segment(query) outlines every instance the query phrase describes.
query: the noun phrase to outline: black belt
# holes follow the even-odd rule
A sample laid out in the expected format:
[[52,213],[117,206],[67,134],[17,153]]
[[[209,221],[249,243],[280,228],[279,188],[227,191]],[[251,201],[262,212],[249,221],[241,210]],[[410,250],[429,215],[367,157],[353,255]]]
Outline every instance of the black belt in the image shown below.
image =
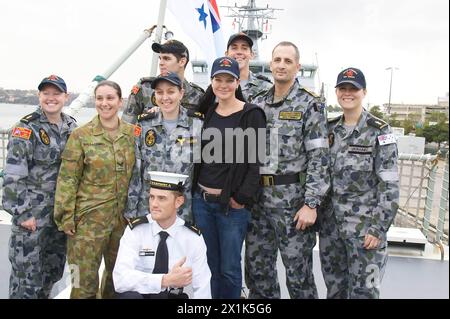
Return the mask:
[[285,185],[292,184],[300,182],[300,175],[298,172],[297,174],[283,175],[261,175],[261,180],[260,182],[262,186],[267,187],[277,185]]
[[212,194],[205,191],[204,189],[200,188],[200,194],[202,198],[203,198],[205,202],[214,203],[220,203],[220,197],[221,195]]

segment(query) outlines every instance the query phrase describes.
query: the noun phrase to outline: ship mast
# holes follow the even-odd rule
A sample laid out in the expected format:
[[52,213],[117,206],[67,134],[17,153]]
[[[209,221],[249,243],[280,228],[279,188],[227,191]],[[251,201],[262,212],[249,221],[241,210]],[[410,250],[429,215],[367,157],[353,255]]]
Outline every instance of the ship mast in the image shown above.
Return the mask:
[[275,20],[275,11],[281,11],[281,9],[270,8],[268,4],[266,7],[256,7],[256,0],[249,0],[247,5],[238,6],[236,3],[235,6],[221,6],[228,9],[228,13],[227,17],[231,17],[238,26],[238,32],[243,32],[249,36],[254,42],[253,49],[255,53],[255,59],[258,60],[260,56],[259,51],[259,40],[263,40],[267,39],[267,35],[270,34],[269,20]]

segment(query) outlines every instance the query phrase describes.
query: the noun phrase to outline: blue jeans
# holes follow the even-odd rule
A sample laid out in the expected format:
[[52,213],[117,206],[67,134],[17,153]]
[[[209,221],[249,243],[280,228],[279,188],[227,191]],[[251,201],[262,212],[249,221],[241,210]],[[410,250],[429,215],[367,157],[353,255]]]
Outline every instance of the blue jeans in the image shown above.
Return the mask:
[[241,294],[242,284],[241,255],[241,251],[250,219],[250,212],[245,209],[229,209],[218,203],[213,203],[205,202],[198,192],[194,194],[192,205],[193,209],[194,220],[197,226],[202,232],[207,248],[207,260],[212,274],[211,283],[211,291],[213,299],[239,299]]

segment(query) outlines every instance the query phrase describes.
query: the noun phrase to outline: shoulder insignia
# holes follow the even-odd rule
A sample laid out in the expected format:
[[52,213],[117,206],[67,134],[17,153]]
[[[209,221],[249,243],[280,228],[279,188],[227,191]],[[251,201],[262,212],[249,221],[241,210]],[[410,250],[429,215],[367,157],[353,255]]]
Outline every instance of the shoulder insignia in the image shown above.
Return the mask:
[[252,96],[251,97],[249,100],[251,102],[255,100],[257,98],[261,96],[263,96],[267,94],[270,90],[263,90]]
[[142,128],[138,125],[134,125],[134,136],[136,137],[140,137],[142,130]]
[[46,131],[42,128],[40,128],[39,131],[39,135],[42,142],[44,144],[48,146],[50,143],[50,139]]
[[388,124],[382,120],[377,118],[373,116],[372,116],[367,120],[367,124],[380,130],[381,130],[389,125]]
[[335,117],[327,120],[327,121],[329,124],[334,123],[340,120],[341,118],[341,116],[337,116],[339,117]]
[[302,90],[306,92],[314,97],[319,98],[320,96],[314,92],[309,90],[304,87],[301,87],[301,91]]
[[200,236],[201,235],[201,231],[194,225],[189,222],[185,221],[185,222],[184,226],[187,227],[187,228],[195,233]]
[[154,106],[158,106],[157,104],[155,92],[153,92],[151,97],[151,101]]
[[147,112],[149,113],[144,113],[140,115],[137,117],[137,121],[140,122],[151,119],[154,119],[156,117],[157,113],[158,112]]
[[189,117],[197,118],[203,120],[204,120],[204,114],[200,112],[198,112],[194,110],[189,110],[188,109],[187,114]]
[[40,114],[38,112],[34,112],[25,116],[20,120],[22,123],[29,124],[29,122],[30,122],[39,118],[40,118]]
[[139,217],[128,220],[128,225],[130,228],[132,230],[137,227],[137,226],[142,224],[149,223],[147,216],[142,216],[140,217]]
[[72,117],[74,116],[68,115],[74,122],[77,122],[76,118]]
[[192,82],[189,82],[190,86],[195,89],[199,90],[203,93],[205,93],[205,90],[203,88],[196,84]]
[[139,90],[140,92],[140,87],[137,85],[133,86],[133,87],[131,91],[131,94],[135,95],[138,94]]
[[12,137],[23,138],[21,139],[29,140],[31,136],[32,132],[32,130],[27,128],[18,127],[14,127],[12,130]]
[[272,84],[272,81],[267,77],[261,74],[257,74],[256,77],[257,79],[262,80],[268,82]]

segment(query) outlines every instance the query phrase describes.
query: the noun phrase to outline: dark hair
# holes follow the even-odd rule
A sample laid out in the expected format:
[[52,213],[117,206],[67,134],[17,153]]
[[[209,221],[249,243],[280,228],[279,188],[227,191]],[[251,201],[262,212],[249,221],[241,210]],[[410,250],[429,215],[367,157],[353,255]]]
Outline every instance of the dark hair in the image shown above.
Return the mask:
[[105,80],[98,83],[94,90],[94,95],[96,95],[97,89],[100,87],[104,86],[108,86],[114,89],[116,92],[119,98],[122,98],[122,92],[120,87],[116,82],[107,80]]
[[[213,91],[212,86],[213,85],[209,85],[205,93],[201,98],[198,105],[198,111],[204,114],[206,114],[210,108],[216,104],[216,97]],[[243,102],[247,102],[242,92],[241,86],[239,84],[239,86],[235,93],[235,97],[241,101]]]
[[300,53],[298,48],[294,43],[287,41],[283,41],[281,42],[275,46],[272,52],[272,57],[274,52],[278,47],[283,46],[290,46],[294,48],[296,55],[296,59],[298,63],[300,60]]

